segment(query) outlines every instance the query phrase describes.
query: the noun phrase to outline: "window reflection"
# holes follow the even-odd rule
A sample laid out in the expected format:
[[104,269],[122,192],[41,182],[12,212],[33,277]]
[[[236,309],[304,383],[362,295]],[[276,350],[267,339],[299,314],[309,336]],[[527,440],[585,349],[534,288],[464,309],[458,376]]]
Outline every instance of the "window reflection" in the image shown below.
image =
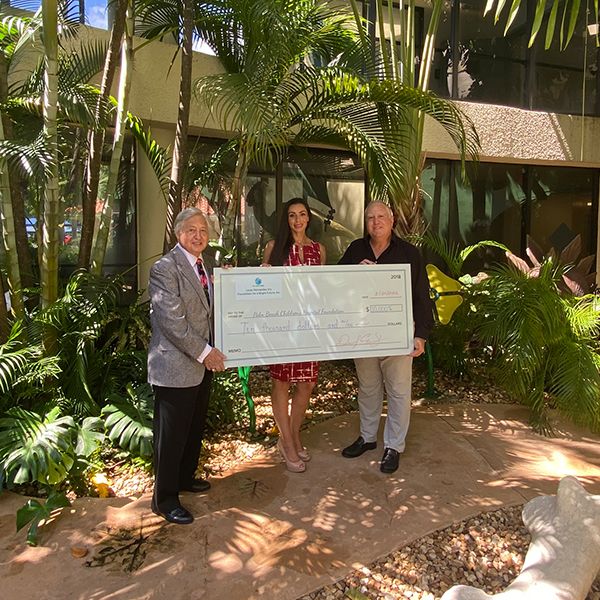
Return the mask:
[[324,244],[327,251],[327,263],[337,262],[351,241],[363,234],[364,184],[364,172],[357,159],[349,153],[321,151],[293,153],[290,161],[285,163],[283,169],[283,201],[296,196],[307,198],[314,217],[307,233],[311,238]]
[[532,191],[531,214],[531,236],[546,251],[554,247],[559,253],[577,234],[581,235],[583,249],[593,248],[593,229],[592,224],[594,216],[593,205],[594,181],[597,177],[597,171],[572,168],[535,167],[531,169]]
[[457,98],[497,103],[512,106],[523,106],[524,100],[525,65],[528,36],[525,11],[519,11],[511,28],[505,37],[500,26],[494,25],[494,19],[489,15],[483,18],[486,0],[461,0],[460,5],[458,56],[454,73],[457,77]]
[[[587,33],[585,10],[580,12],[573,36],[567,48],[560,51],[558,40],[554,41],[550,49],[544,50],[543,38],[536,40],[536,62],[535,73],[536,89],[533,99],[533,108],[544,110],[574,114],[598,114],[598,70],[600,51],[595,44],[595,38]],[[545,31],[546,22],[542,27]]]
[[[489,239],[501,242],[518,255],[523,253],[522,244],[526,232],[546,251],[553,247],[560,252],[577,234],[581,235],[584,253],[594,252],[594,224],[597,218],[594,196],[598,178],[597,170],[557,167],[541,167],[480,163],[476,170],[469,168],[470,183],[461,182],[460,166],[452,161],[429,160],[423,172],[421,181],[424,192],[424,215],[431,231],[462,246],[473,244],[481,240]],[[502,253],[495,249],[483,249],[471,256],[465,266],[472,273],[490,265],[502,258]],[[527,215],[527,206],[531,206],[528,217],[529,227],[523,232],[523,217]]]

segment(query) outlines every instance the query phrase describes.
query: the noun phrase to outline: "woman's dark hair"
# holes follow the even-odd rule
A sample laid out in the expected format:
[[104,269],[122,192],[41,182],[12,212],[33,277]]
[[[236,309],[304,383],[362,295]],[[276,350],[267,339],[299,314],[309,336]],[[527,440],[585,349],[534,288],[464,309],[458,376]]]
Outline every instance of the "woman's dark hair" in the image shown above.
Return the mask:
[[276,236],[274,242],[274,246],[269,260],[271,265],[276,266],[283,266],[283,264],[288,257],[293,241],[288,222],[288,211],[291,205],[300,204],[304,206],[308,214],[308,228],[312,219],[312,213],[310,207],[305,199],[297,197],[289,200],[284,204]]

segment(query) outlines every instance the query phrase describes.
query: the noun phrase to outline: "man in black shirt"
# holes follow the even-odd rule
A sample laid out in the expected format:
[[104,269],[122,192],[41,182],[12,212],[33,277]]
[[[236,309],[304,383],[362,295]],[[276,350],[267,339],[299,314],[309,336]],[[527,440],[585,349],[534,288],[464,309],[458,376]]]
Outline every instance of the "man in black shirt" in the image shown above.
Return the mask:
[[402,240],[393,233],[394,218],[390,207],[381,202],[371,202],[364,211],[368,236],[352,241],[338,264],[409,264],[411,269],[411,280],[414,326],[414,350],[410,355],[354,359],[359,383],[358,397],[360,417],[360,436],[341,452],[347,458],[357,457],[377,446],[377,433],[382,412],[384,387],[387,394],[388,413],[384,431],[384,451],[380,469],[385,473],[393,473],[398,469],[399,454],[403,452],[410,419],[412,367],[412,359],[425,351],[425,342],[433,325],[432,304],[429,295],[429,283],[420,253],[416,247]]

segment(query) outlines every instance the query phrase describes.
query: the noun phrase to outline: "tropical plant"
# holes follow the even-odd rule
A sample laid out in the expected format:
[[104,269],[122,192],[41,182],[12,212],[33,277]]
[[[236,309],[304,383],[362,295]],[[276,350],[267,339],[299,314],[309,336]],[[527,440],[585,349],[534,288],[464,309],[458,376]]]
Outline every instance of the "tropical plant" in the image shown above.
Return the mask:
[[[11,304],[18,313],[20,286],[18,282],[19,271],[14,268],[17,247],[19,268],[23,270],[24,256],[29,257],[24,214],[32,215],[39,234],[36,240],[41,286],[29,291],[42,292],[44,306],[49,306],[58,293],[58,252],[77,247],[57,245],[64,235],[62,220],[57,209],[71,211],[72,237],[79,236],[79,260],[89,267],[89,251],[93,235],[99,173],[105,129],[119,116],[119,122],[114,142],[112,171],[119,169],[118,149],[123,139],[123,123],[129,128],[161,178],[168,165],[164,150],[158,146],[140,120],[128,113],[122,98],[118,101],[109,95],[111,78],[109,71],[114,71],[122,37],[115,26],[112,36],[113,47],[100,42],[83,42],[75,35],[80,19],[80,4],[71,0],[56,2],[57,18],[48,20],[45,26],[58,28],[45,35],[42,10],[30,17],[13,16],[3,4],[0,8],[0,98],[5,136],[0,135],[0,161],[6,161],[10,182],[0,178],[0,205],[3,217],[3,237],[7,251],[10,291],[15,297]],[[122,169],[118,176],[110,178],[108,190],[112,195],[105,204],[107,221],[117,179],[117,194],[124,179]],[[108,227],[104,227],[97,239],[96,264],[103,262]],[[56,93],[45,84],[47,64],[56,65]],[[83,168],[86,163],[87,198],[94,196],[90,209],[82,198]],[[88,82],[102,70],[105,66],[103,84],[100,90]],[[45,62],[45,56],[53,51],[56,37],[56,61]],[[45,3],[44,8],[50,18],[53,3]],[[48,126],[56,123],[56,134],[49,135]],[[78,223],[83,201],[84,225]],[[46,53],[39,40],[51,45]],[[11,203],[13,208],[14,224],[9,212]],[[35,285],[28,275],[28,286]]]
[[[110,394],[126,394],[127,384],[146,381],[146,349],[150,331],[148,305],[135,302],[121,306],[122,286],[119,280],[103,280],[82,271],[73,275],[60,299],[47,310],[35,310],[26,321],[16,323],[8,343],[0,346],[0,409],[19,406],[40,412],[48,402],[59,405],[64,413],[80,418],[97,415]],[[41,341],[42,330],[51,328],[61,343],[55,355],[45,356]]]
[[[358,1],[350,0],[361,39],[361,49],[360,58],[371,77],[390,79],[407,86],[413,86],[422,91],[428,91],[431,66],[434,60],[436,35],[443,10],[443,0],[433,0],[431,12],[421,54],[417,56],[419,50],[416,46],[416,0],[411,0],[398,11],[389,1],[385,10],[383,0],[375,1],[374,22],[363,25]],[[395,147],[398,141],[391,137],[387,142],[394,154],[402,176],[397,185],[388,188],[387,193],[390,204],[395,208],[398,230],[403,234],[414,234],[422,232],[424,225],[421,213],[422,195],[419,182],[426,158],[423,148],[423,138],[425,119],[425,112],[416,108],[405,106],[389,112],[388,118],[395,131],[403,131],[401,146]],[[471,132],[472,147],[467,150],[471,157],[475,157],[479,143],[475,133]],[[380,38],[374,39],[369,34],[370,25],[378,30]],[[464,161],[465,155],[463,151],[460,156]]]
[[407,142],[407,130],[395,127],[403,117],[402,109],[411,108],[430,115],[444,126],[461,151],[461,155],[476,154],[478,142],[472,125],[452,103],[392,79],[375,78],[372,70],[365,70],[365,57],[372,49],[353,28],[353,17],[345,7],[309,0],[224,0],[213,4],[203,24],[197,25],[203,39],[220,59],[227,73],[202,77],[196,84],[197,97],[207,106],[224,129],[234,136],[209,162],[219,166],[228,155],[235,154],[235,166],[230,181],[231,197],[223,225],[224,245],[232,247],[248,168],[251,162],[271,167],[286,157],[291,146],[321,143],[351,150],[358,155],[369,178],[372,197],[387,197],[391,190],[405,189],[406,175],[397,156]]
[[57,485],[65,480],[78,458],[85,459],[92,453],[101,442],[104,436],[98,429],[101,425],[100,419],[88,418],[79,427],[72,417],[67,415],[60,416],[60,408],[54,407],[45,416],[13,406],[0,421],[0,488],[28,482],[38,482],[45,485]]
[[154,396],[151,388],[146,382],[137,386],[127,385],[127,396],[115,394],[109,396],[107,405],[103,407],[101,415],[105,418],[105,426],[109,439],[117,446],[127,451],[130,455],[144,457],[151,457],[153,451],[152,428],[153,406]]
[[600,329],[600,317],[593,296],[576,297],[559,295],[558,286],[565,270],[548,259],[540,265],[538,277],[533,278],[511,265],[498,267],[480,284],[482,292],[479,297],[476,334],[483,344],[493,348],[493,366],[501,384],[531,409],[531,419],[535,429],[548,431],[547,409],[554,406],[573,420],[598,429],[600,425],[600,358],[597,352]]
[[[49,3],[32,17],[14,17],[2,12],[2,26],[0,30],[0,49],[5,67],[2,72],[8,81],[9,74],[14,76],[3,97],[2,113],[10,124],[10,136],[0,140],[0,153],[7,162],[14,216],[9,219],[5,209],[3,233],[10,265],[15,261],[9,257],[18,249],[20,266],[25,263],[24,256],[28,256],[25,228],[25,204],[29,213],[36,216],[40,234],[38,241],[42,302],[47,307],[58,295],[58,265],[59,235],[62,219],[58,216],[64,189],[71,187],[70,177],[66,166],[73,151],[72,127],[78,125],[84,128],[95,126],[93,110],[97,95],[88,83],[91,77],[99,70],[105,50],[101,43],[79,44],[74,41],[69,49],[63,48],[59,54],[58,28],[60,23],[62,40],[72,40],[73,31],[65,3]],[[30,183],[27,195],[20,193],[15,197],[15,191],[24,188],[23,181]],[[24,57],[33,68],[22,69]],[[7,208],[9,201],[3,189],[3,202]],[[16,291],[12,281],[15,277],[11,275],[11,288]],[[48,28],[47,35],[42,35],[44,28]]]
[[140,35],[151,40],[169,38],[175,42],[181,55],[178,113],[172,157],[167,206],[164,246],[165,252],[173,246],[176,241],[173,226],[175,217],[181,209],[183,186],[187,167],[189,118],[192,95],[192,79],[193,43],[195,35],[195,23],[202,18],[205,3],[196,3],[191,0],[138,0],[136,17]]
[[531,277],[537,277],[545,260],[550,259],[563,268],[562,281],[559,286],[562,291],[577,296],[581,296],[593,292],[596,286],[596,272],[590,272],[595,265],[595,255],[589,255],[579,259],[582,250],[581,235],[577,234],[565,248],[559,253],[553,247],[546,253],[532,237],[528,235],[526,253],[531,265],[525,260],[508,251],[506,253],[508,260],[517,268]]
[[[423,235],[415,239],[425,247],[436,253],[443,261],[450,276],[456,279],[460,279],[463,274],[464,264],[467,258],[474,252],[482,248],[497,248],[505,252],[509,252],[508,248],[503,244],[492,240],[483,240],[463,248],[458,244],[449,240],[434,232],[428,231]],[[467,280],[462,282],[467,283]]]
[[[235,370],[228,370],[221,373],[215,373],[213,377],[210,400],[207,418],[207,429],[213,432],[224,426],[241,423],[244,416],[244,407],[246,404],[250,408],[245,399],[244,389],[238,374]],[[251,420],[254,416],[251,410],[249,415]]]
[[27,543],[31,546],[37,546],[39,541],[39,527],[41,523],[47,521],[62,508],[65,508],[71,505],[65,494],[66,493],[51,490],[45,502],[35,499],[29,499],[25,505],[17,511],[17,531],[29,524],[27,536]]
[[478,283],[482,280],[480,276],[474,277],[464,273],[464,264],[469,256],[480,249],[490,247],[508,251],[503,244],[487,239],[461,249],[459,244],[452,242],[433,232],[427,231],[424,235],[415,237],[416,241],[439,256],[443,261],[445,269],[450,276],[460,282],[461,286],[460,294],[463,301],[453,314],[449,323],[435,327],[428,341],[431,345],[436,366],[452,375],[461,377],[468,374],[473,363],[481,363],[483,358],[479,345],[473,343],[477,319],[478,301],[481,292]]

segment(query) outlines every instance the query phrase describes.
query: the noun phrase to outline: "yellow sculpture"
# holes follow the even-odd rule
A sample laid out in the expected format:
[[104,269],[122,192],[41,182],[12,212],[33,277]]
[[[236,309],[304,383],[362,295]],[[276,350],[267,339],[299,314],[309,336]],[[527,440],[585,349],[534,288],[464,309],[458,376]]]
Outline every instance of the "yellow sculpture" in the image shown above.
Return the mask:
[[444,325],[449,323],[453,314],[463,301],[461,290],[462,286],[460,282],[446,275],[433,264],[427,264],[426,268],[430,285],[430,296],[434,302],[439,322]]

